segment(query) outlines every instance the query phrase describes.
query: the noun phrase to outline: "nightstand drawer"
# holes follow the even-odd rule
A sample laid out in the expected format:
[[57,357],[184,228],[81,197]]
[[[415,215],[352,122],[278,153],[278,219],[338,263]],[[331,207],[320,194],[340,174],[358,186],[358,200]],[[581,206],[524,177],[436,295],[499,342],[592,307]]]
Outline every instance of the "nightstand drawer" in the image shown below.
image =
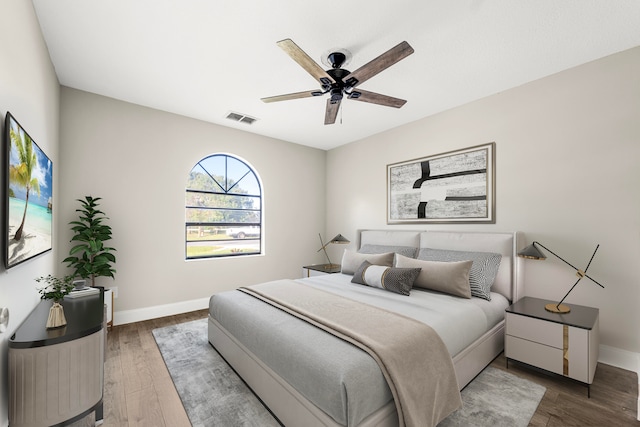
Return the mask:
[[563,373],[563,360],[562,349],[551,347],[527,340],[508,335],[505,338],[505,357],[513,359],[562,375]]
[[511,313],[506,313],[506,334],[512,336],[559,349],[563,349],[563,325],[560,324]]

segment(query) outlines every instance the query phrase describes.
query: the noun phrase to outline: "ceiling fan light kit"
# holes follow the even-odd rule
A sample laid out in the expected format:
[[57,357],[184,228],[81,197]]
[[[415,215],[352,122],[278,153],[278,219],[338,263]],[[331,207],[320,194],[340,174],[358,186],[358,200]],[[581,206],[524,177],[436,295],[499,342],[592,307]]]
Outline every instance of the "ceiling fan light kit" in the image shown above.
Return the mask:
[[320,83],[321,90],[313,90],[262,98],[262,101],[268,103],[301,98],[322,96],[329,93],[325,114],[325,125],[334,124],[344,95],[349,99],[397,108],[402,107],[407,101],[402,99],[354,88],[357,86],[413,53],[413,49],[405,40],[353,72],[342,68],[351,58],[350,52],[344,49],[333,50],[326,54],[326,62],[323,58],[323,63],[330,64],[331,68],[326,71],[290,39],[285,39],[277,43],[286,53]]

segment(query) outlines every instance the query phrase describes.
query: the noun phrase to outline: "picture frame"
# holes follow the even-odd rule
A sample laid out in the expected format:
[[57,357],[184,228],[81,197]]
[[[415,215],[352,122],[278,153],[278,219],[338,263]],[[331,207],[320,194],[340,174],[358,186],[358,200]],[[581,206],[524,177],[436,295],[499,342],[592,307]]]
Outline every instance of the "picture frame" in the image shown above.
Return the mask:
[[52,246],[53,206],[52,200],[53,176],[52,161],[11,114],[7,111],[5,119],[4,153],[6,157],[5,162],[4,209],[5,217],[4,228],[5,242],[4,259],[6,270],[51,250]]
[[495,223],[495,142],[485,144],[387,165],[387,224],[438,223]]

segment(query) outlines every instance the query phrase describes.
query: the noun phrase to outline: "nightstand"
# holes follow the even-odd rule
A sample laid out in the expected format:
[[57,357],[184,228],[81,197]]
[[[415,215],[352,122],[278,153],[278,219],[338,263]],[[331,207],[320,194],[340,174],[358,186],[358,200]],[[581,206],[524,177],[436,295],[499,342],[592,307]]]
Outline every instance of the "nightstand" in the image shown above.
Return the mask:
[[303,266],[303,277],[309,277],[327,274],[340,273],[341,271],[341,265],[337,264],[315,264],[311,265]]
[[565,314],[553,313],[545,310],[545,305],[554,301],[528,297],[524,297],[506,309],[505,355],[507,362],[512,359],[565,376],[586,384],[588,389],[588,394],[590,398],[590,385],[593,381],[599,352],[599,309],[571,304],[571,311]]

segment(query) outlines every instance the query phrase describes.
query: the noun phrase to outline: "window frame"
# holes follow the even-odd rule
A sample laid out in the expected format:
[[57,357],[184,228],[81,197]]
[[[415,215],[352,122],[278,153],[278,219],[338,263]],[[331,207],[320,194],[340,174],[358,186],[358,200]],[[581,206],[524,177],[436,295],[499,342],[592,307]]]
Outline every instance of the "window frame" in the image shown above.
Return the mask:
[[[262,182],[255,168],[248,162],[239,156],[228,153],[214,153],[198,160],[190,170],[188,180],[195,168],[200,167],[219,188],[220,191],[195,189],[185,186],[185,250],[184,255],[186,261],[209,259],[229,258],[264,255],[264,199]],[[257,221],[245,222],[221,221],[189,221],[188,211],[192,209],[224,211],[236,211],[244,213],[249,212],[257,213]],[[246,252],[240,250],[223,253],[219,255],[212,254],[200,255],[189,255],[190,244],[196,243],[221,243],[225,244],[243,242],[257,242],[257,250]],[[207,196],[217,196],[251,198],[257,199],[252,208],[238,208],[225,206],[209,205],[205,206],[187,204],[189,193]],[[225,238],[189,240],[190,229],[206,227],[225,230]],[[233,193],[235,187],[241,188],[241,182],[247,175],[252,175],[257,185],[258,194]],[[229,159],[240,163],[248,170],[236,181],[229,185]],[[203,162],[214,157],[224,157],[224,175],[217,175],[221,171],[203,167]],[[246,227],[258,227],[257,237],[249,237],[245,235],[230,235],[226,232],[227,228],[243,228]],[[223,185],[214,175],[222,176]]]

